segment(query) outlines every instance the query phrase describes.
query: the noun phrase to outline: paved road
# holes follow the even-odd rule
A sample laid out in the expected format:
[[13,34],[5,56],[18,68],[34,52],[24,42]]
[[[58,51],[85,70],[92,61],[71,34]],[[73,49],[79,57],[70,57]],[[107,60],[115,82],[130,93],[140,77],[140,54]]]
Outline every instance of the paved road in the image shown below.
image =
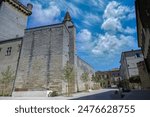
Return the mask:
[[150,90],[134,90],[132,91],[128,93],[127,93],[123,99],[126,100],[150,100]]
[[130,92],[126,93],[122,93],[124,94],[124,96],[122,99],[119,94],[118,92],[118,94],[114,94],[114,92],[118,89],[99,89],[101,90],[96,90],[88,92],[84,92],[78,93],[73,94],[71,97],[62,96],[52,97],[0,97],[0,100],[150,100],[150,90],[134,90]]
[[0,100],[76,100],[74,99],[81,100],[108,100],[112,99],[112,94],[114,94],[114,90],[115,91],[118,89],[102,89],[98,90],[94,90],[89,92],[82,92],[73,94],[71,97],[62,96],[52,97],[0,97]]
[[113,98],[114,92],[115,91],[106,91],[108,92],[104,92],[100,93],[102,92],[99,93],[87,96],[79,97],[80,98],[75,98],[72,100],[111,100],[115,98]]
[[78,98],[74,98],[73,100],[150,100],[150,90],[132,90],[132,91],[127,93],[123,93],[124,97],[120,98],[122,97],[118,94],[114,94],[114,91],[112,90],[109,91],[109,90],[105,92],[99,92],[99,93],[87,96],[83,96]]

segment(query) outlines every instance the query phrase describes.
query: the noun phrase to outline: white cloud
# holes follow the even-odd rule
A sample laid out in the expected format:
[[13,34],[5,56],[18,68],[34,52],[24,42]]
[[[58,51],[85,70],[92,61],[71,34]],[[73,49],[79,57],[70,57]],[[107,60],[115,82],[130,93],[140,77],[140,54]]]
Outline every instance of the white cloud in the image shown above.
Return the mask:
[[38,23],[41,24],[49,24],[58,22],[58,21],[57,19],[60,14],[61,11],[60,10],[56,5],[54,2],[49,2],[48,7],[44,8],[43,9],[42,5],[37,2],[35,3],[33,3],[34,8],[33,6],[33,12],[32,16],[31,16],[33,20],[32,22]]
[[29,0],[20,0],[20,2],[26,6],[28,2],[29,3],[33,3]]
[[70,12],[73,17],[78,18],[78,16],[82,14],[81,8],[80,10],[77,6],[76,6],[73,4],[69,2],[65,4],[68,6]]
[[74,0],[73,2],[80,4],[85,3],[86,0]]
[[127,27],[124,31],[125,33],[132,34],[136,33],[136,29],[135,28]]
[[86,19],[88,20],[92,20],[94,22],[101,20],[100,19],[98,15],[97,14],[87,13],[85,16]]
[[130,48],[134,46],[134,38],[131,36],[120,35],[117,37],[116,35],[112,35],[108,33],[104,34],[106,35],[99,35],[98,39],[97,44],[92,50],[92,53],[99,56],[102,55],[109,55],[114,56],[112,55],[120,54],[122,50],[123,51],[126,48],[128,48],[126,47]]
[[118,31],[122,33],[126,33],[131,34],[135,33],[135,30],[130,27],[128,27],[125,29],[122,24],[122,21],[125,20],[130,20],[134,18],[134,9],[127,6],[124,6],[119,3],[115,1],[112,1],[107,4],[109,5],[107,5],[103,15],[103,18],[104,22],[102,23],[101,28],[107,31],[117,32]]
[[135,8],[134,7],[130,9],[130,12],[127,17],[128,20],[135,19]]
[[130,13],[130,8],[126,6],[123,6],[119,3],[115,1],[112,1],[111,3],[110,1],[106,8],[104,12],[104,16],[102,17],[107,18],[116,18],[121,19],[126,17],[126,15]]
[[122,30],[122,26],[120,21],[116,18],[109,18],[105,20],[102,25],[101,28],[108,31],[114,31],[112,32],[116,31],[114,32],[119,31],[121,32]]
[[85,52],[86,50],[86,53],[91,53],[91,55],[98,56],[107,56],[112,57],[116,55],[117,55],[117,56],[121,54],[121,52],[132,48],[133,46],[134,48],[134,37],[130,36],[128,36],[121,34],[118,35],[106,33],[104,34],[105,35],[101,34],[94,36],[92,34],[89,30],[85,29],[81,30],[77,35],[77,47],[79,52]]
[[[57,5],[61,10],[62,11],[66,12],[68,10],[70,13],[72,17],[77,18],[81,15],[82,15],[82,11],[77,5],[72,2],[70,2],[63,0],[57,0],[55,1]],[[76,2],[78,2],[77,0]]]
[[26,1],[22,0],[23,4],[27,4],[29,2],[33,4],[33,9],[31,17],[32,19],[32,23],[29,24],[32,24],[34,27],[34,25],[38,26],[36,25],[44,25],[56,23],[61,22],[60,20],[61,12],[66,12],[68,7],[68,9],[72,17],[77,18],[82,14],[82,13],[81,9],[77,7],[77,6],[70,2],[68,2],[61,0],[62,1],[57,0],[53,1],[53,0],[40,1],[40,0],[33,1],[29,0]]
[[83,23],[90,26],[96,23],[97,23],[101,22],[101,18],[97,15],[99,14],[87,13],[86,13],[84,17]]
[[91,40],[92,36],[90,31],[86,29],[82,29],[77,35],[77,40],[81,42],[86,42]]
[[100,8],[104,8],[105,6],[106,0],[90,0],[91,3],[89,3],[95,6]]
[[94,43],[94,37],[93,37],[91,32],[90,31],[86,29],[82,29],[79,33],[78,31],[77,38],[77,48],[81,53],[81,51],[86,52],[84,51],[89,52],[90,52],[94,46],[95,41]]
[[40,0],[33,1],[31,0],[20,0],[25,6],[28,2],[29,3],[33,4],[32,15],[31,14],[30,26],[34,26],[45,25],[51,24],[59,22],[59,18],[58,18],[60,15],[61,11],[56,2],[55,1],[47,0],[42,1]]
[[93,22],[92,22],[88,20],[84,20],[82,21],[85,25],[86,26],[92,26]]

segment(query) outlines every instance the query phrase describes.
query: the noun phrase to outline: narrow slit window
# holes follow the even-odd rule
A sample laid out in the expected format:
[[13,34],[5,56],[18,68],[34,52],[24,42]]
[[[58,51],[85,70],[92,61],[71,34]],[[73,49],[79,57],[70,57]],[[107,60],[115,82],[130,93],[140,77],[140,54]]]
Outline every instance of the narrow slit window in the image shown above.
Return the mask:
[[10,56],[11,55],[12,47],[8,47],[6,52],[6,56]]

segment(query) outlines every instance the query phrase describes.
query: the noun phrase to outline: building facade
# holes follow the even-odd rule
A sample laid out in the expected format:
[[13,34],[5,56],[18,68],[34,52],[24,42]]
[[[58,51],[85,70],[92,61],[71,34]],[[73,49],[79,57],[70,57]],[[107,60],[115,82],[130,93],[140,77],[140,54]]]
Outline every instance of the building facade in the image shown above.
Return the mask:
[[120,72],[118,68],[113,69],[108,71],[98,71],[95,73],[96,77],[97,77],[102,80],[101,87],[106,87],[104,88],[109,87],[113,87],[117,85],[118,85],[118,84],[120,80]]
[[95,74],[95,76],[98,80],[99,78],[98,82],[101,88],[107,88],[111,86],[111,80],[109,71],[97,71]]
[[108,72],[110,73],[111,85],[118,85],[121,78],[120,75],[120,70],[117,68],[113,69]]
[[29,4],[26,6],[22,5],[18,0],[1,0],[0,3],[0,26],[1,24],[0,29],[0,40],[3,40],[16,38],[23,37],[24,35],[24,29],[26,29],[27,20],[29,15],[31,15],[32,11],[32,6],[33,5]]
[[[81,59],[76,54],[76,46],[75,42],[76,38],[76,30],[71,18],[69,12],[67,12],[62,23],[32,28],[24,30],[26,27],[24,19],[24,27],[18,29],[22,33],[15,32],[11,32],[14,36],[11,35],[7,26],[6,27],[8,34],[3,32],[8,38],[1,38],[0,40],[6,40],[0,42],[0,64],[3,66],[0,66],[0,72],[6,71],[7,67],[10,66],[13,72],[15,77],[10,88],[13,92],[13,96],[46,96],[46,91],[49,90],[56,91],[60,94],[66,93],[67,89],[67,83],[63,79],[63,73],[66,63],[70,63],[73,68],[76,75],[74,77],[72,83],[72,88],[73,92],[79,91],[83,90],[83,83],[80,79],[82,73],[88,72],[90,78],[94,74],[94,70],[91,66]],[[22,4],[18,1],[14,0],[5,0],[0,3],[3,4],[9,4],[9,6],[14,7],[12,3],[19,5]],[[23,11],[22,15],[26,14],[26,16],[31,14],[32,5],[28,3],[28,7],[21,5],[27,12]],[[14,20],[11,21],[13,22],[9,24],[13,27],[18,27]],[[20,38],[14,38],[18,33]],[[2,35],[0,33],[0,37],[7,37]],[[0,11],[1,14],[5,11]],[[18,8],[17,10],[12,12],[17,12]],[[19,23],[22,25],[22,22]],[[0,32],[2,32],[1,28]]]
[[[144,83],[143,86],[149,87],[150,87],[150,85],[149,86],[148,86],[146,82],[149,82],[149,85],[150,83],[150,14],[149,16],[150,12],[150,1],[148,0],[136,0],[135,3],[136,16],[137,32],[138,42],[138,46],[141,47],[142,52],[144,56],[144,61],[141,63],[139,63],[139,67],[143,67],[141,66],[143,65],[144,70],[140,69],[142,68],[138,68],[143,71],[140,71],[141,73],[141,81],[147,81],[142,83]],[[144,73],[145,75],[145,76],[143,75]]]
[[137,65],[139,70],[139,74],[141,82],[141,87],[144,89],[150,88],[150,81],[148,72],[144,61],[140,61],[142,62],[138,62]]
[[[20,50],[21,48],[22,38],[15,38],[17,39],[13,39],[4,41],[0,41],[0,81],[3,82],[5,81],[2,81],[3,77],[5,78],[6,77],[2,75],[2,71],[4,73],[7,73],[8,68],[10,68],[10,70],[13,74],[11,75],[15,76],[17,70],[17,66],[19,59]],[[8,86],[6,90],[7,90],[7,94],[10,94],[12,92],[12,88],[14,84],[13,83],[15,82],[11,81],[9,81],[11,82],[7,84],[10,86]],[[2,92],[4,85],[3,83],[0,83],[0,92]]]
[[124,79],[128,79],[134,76],[138,76],[139,75],[139,71],[137,65],[137,63],[144,60],[143,58],[143,54],[142,54],[141,50],[132,50],[130,51],[122,52],[121,57],[120,64],[121,62],[120,71],[121,79],[124,80]]

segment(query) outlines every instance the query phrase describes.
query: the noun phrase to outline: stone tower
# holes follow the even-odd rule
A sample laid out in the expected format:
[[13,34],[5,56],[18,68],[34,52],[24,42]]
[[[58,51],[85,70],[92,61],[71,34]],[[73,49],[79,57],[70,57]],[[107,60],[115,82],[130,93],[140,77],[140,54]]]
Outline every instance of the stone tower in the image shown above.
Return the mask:
[[30,4],[27,5],[27,7],[22,4],[20,4],[22,3],[18,1],[20,0],[0,0],[0,40],[5,40],[21,37],[25,36],[24,35],[24,29],[26,29],[27,19],[30,14],[31,16],[32,5]]
[[75,42],[76,32],[75,27],[73,23],[70,15],[68,11],[67,11],[65,16],[64,19],[63,23],[64,21],[64,23],[67,27],[69,31],[70,35],[69,42],[69,60],[71,64],[75,64],[75,58],[76,50],[75,46],[76,48]]
[[[15,82],[15,86],[14,90],[17,92],[18,91],[42,91],[51,90],[56,91],[60,93],[65,93],[66,91],[66,85],[62,78],[63,76],[63,69],[67,62],[70,62],[74,67],[75,69],[75,28],[71,20],[71,18],[69,12],[67,12],[64,19],[62,23],[38,27],[27,29],[25,31],[25,35],[23,39],[22,48],[20,56],[19,65],[18,65],[16,81]],[[75,92],[75,81],[74,79],[72,87],[73,92]],[[41,95],[43,94],[38,94]]]
[[[72,66],[73,64],[75,75],[76,75],[76,74],[77,68],[76,70],[77,66],[75,65],[77,65],[76,61],[77,63],[76,48],[75,42],[76,36],[76,29],[72,21],[72,19],[68,11],[67,11],[65,16],[64,19],[63,23],[66,25],[69,31],[69,62]],[[75,76],[73,81],[72,82],[72,89],[70,90],[75,91],[76,89],[76,84],[75,86],[76,82],[76,77],[77,76]]]

